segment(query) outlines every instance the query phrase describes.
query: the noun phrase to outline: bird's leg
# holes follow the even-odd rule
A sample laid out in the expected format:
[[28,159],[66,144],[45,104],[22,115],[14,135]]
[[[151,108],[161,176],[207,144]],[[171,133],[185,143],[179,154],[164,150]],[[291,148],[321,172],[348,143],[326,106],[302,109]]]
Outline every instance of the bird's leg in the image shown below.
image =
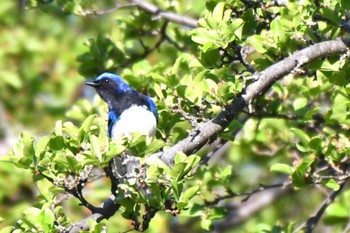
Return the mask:
[[116,173],[114,169],[115,169],[115,163],[114,159],[112,159],[109,161],[109,165],[104,169],[107,177],[109,177],[111,181],[111,193],[116,196],[117,196],[117,193],[119,182],[117,178]]

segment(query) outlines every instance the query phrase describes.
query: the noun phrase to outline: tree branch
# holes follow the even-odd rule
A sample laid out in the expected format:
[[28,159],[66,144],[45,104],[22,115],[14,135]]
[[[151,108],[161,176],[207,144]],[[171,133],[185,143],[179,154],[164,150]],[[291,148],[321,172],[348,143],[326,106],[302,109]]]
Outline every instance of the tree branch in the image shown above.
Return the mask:
[[165,11],[158,7],[146,1],[140,0],[131,0],[130,2],[134,4],[139,8],[151,14],[155,15],[156,18],[161,18],[171,22],[173,22],[190,27],[191,28],[196,28],[197,26],[197,19],[176,14],[176,13],[169,11]]
[[114,195],[112,195],[107,199],[102,203],[102,204],[98,206],[96,212],[84,219],[78,222],[77,222],[66,228],[64,232],[71,233],[77,233],[81,231],[82,230],[88,230],[89,228],[88,222],[91,220],[95,220],[95,221],[99,222],[104,219],[107,219],[114,215],[116,211],[120,208],[119,204],[115,203],[115,199]]
[[[213,138],[223,131],[238,114],[242,112],[246,105],[255,98],[264,94],[274,83],[288,74],[312,61],[329,56],[338,54],[347,53],[350,39],[344,39],[342,40],[333,40],[319,43],[301,50],[286,58],[281,61],[274,64],[263,71],[255,74],[251,78],[255,81],[250,84],[239,94],[235,97],[233,101],[218,114],[215,118],[208,122],[204,123],[197,128],[193,130],[191,134],[186,138],[174,145],[166,151],[157,153],[150,156],[146,160],[152,160],[157,158],[161,160],[166,164],[171,166],[177,152],[180,151],[186,154],[192,154],[200,149]],[[66,232],[76,232],[83,229],[88,229],[88,219],[94,219],[98,221],[109,218],[118,210],[120,206],[114,202],[114,198],[108,198],[100,207],[100,211],[77,223]]]
[[205,201],[205,205],[209,206],[213,206],[218,204],[220,201],[231,198],[237,197],[244,196],[244,200],[243,198],[242,202],[246,202],[247,201],[255,194],[261,192],[265,190],[277,188],[281,188],[285,189],[286,188],[290,185],[292,184],[292,182],[286,178],[284,178],[284,177],[280,179],[284,181],[282,182],[270,185],[259,184],[259,187],[255,189],[243,192],[234,192],[231,190],[227,190],[228,194],[221,196],[217,196],[214,200],[210,201]]
[[101,10],[85,10],[81,12],[81,15],[84,16],[94,15],[98,16],[108,14],[120,9],[132,7],[136,7],[142,10],[155,16],[156,19],[163,19],[167,21],[176,23],[192,28],[196,28],[197,26],[197,19],[190,17],[179,15],[173,12],[163,10],[157,6],[150,3],[146,1],[140,0],[130,0],[129,3],[123,4],[115,4],[115,6],[109,9]]
[[261,72],[255,73],[251,78],[255,81],[246,87],[246,89],[236,96],[233,101],[218,114],[214,119],[199,126],[186,138],[176,144],[164,152],[155,154],[149,158],[151,159],[158,158],[166,164],[171,166],[177,152],[180,151],[186,154],[191,154],[197,151],[214,137],[225,129],[236,116],[243,111],[246,105],[259,96],[263,95],[274,83],[288,74],[312,61],[329,56],[339,54],[345,53],[349,50],[347,46],[350,44],[350,39],[334,40],[322,42],[308,47],[299,51],[288,57],[272,65]]
[[[219,220],[214,223],[214,230],[211,232],[216,233],[223,232],[228,229],[241,224],[248,219],[253,215],[265,209],[265,207],[271,205],[271,203],[275,203],[277,199],[284,197],[286,194],[290,194],[294,192],[291,186],[287,186],[284,188],[273,188],[265,189],[256,193],[247,200],[245,201],[231,201],[225,206],[227,209],[227,216],[223,219]],[[278,179],[274,182],[283,183],[289,182],[287,177],[282,176],[277,178]]]

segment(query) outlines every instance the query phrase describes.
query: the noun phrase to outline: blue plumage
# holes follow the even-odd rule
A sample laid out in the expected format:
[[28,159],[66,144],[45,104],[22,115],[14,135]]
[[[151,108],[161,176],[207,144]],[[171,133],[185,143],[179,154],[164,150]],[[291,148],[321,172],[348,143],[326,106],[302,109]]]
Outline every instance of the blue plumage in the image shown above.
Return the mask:
[[100,97],[108,104],[109,111],[108,116],[108,135],[112,138],[118,138],[135,132],[139,132],[150,136],[154,136],[158,119],[158,115],[155,103],[149,96],[146,96],[138,92],[129,86],[120,76],[110,73],[104,73],[97,77],[95,81],[85,83],[95,88]]
[[115,124],[119,119],[119,118],[115,113],[113,110],[110,110],[108,114],[108,137],[112,137],[112,131],[113,127]]

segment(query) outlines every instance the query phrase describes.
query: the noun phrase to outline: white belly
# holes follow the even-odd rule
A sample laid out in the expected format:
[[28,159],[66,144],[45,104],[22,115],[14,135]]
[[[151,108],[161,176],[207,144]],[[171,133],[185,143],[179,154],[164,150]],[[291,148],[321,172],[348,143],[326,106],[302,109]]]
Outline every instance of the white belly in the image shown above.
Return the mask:
[[147,110],[146,106],[137,106],[135,105],[124,111],[120,116],[118,121],[117,121],[112,129],[111,133],[112,138],[116,139],[121,137],[130,135],[131,133],[138,132],[145,135],[154,136],[155,134],[157,122],[155,117],[153,113]]

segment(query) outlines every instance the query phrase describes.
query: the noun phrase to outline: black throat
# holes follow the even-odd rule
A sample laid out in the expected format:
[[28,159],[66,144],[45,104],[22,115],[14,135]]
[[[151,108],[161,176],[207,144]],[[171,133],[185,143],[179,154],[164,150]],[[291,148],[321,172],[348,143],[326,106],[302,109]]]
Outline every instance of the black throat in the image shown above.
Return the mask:
[[108,106],[110,111],[114,111],[117,116],[120,116],[123,111],[129,108],[134,105],[139,106],[146,106],[149,110],[150,108],[148,101],[147,103],[146,97],[142,94],[139,93],[134,90],[131,90],[115,96],[114,97],[114,98],[108,101]]

